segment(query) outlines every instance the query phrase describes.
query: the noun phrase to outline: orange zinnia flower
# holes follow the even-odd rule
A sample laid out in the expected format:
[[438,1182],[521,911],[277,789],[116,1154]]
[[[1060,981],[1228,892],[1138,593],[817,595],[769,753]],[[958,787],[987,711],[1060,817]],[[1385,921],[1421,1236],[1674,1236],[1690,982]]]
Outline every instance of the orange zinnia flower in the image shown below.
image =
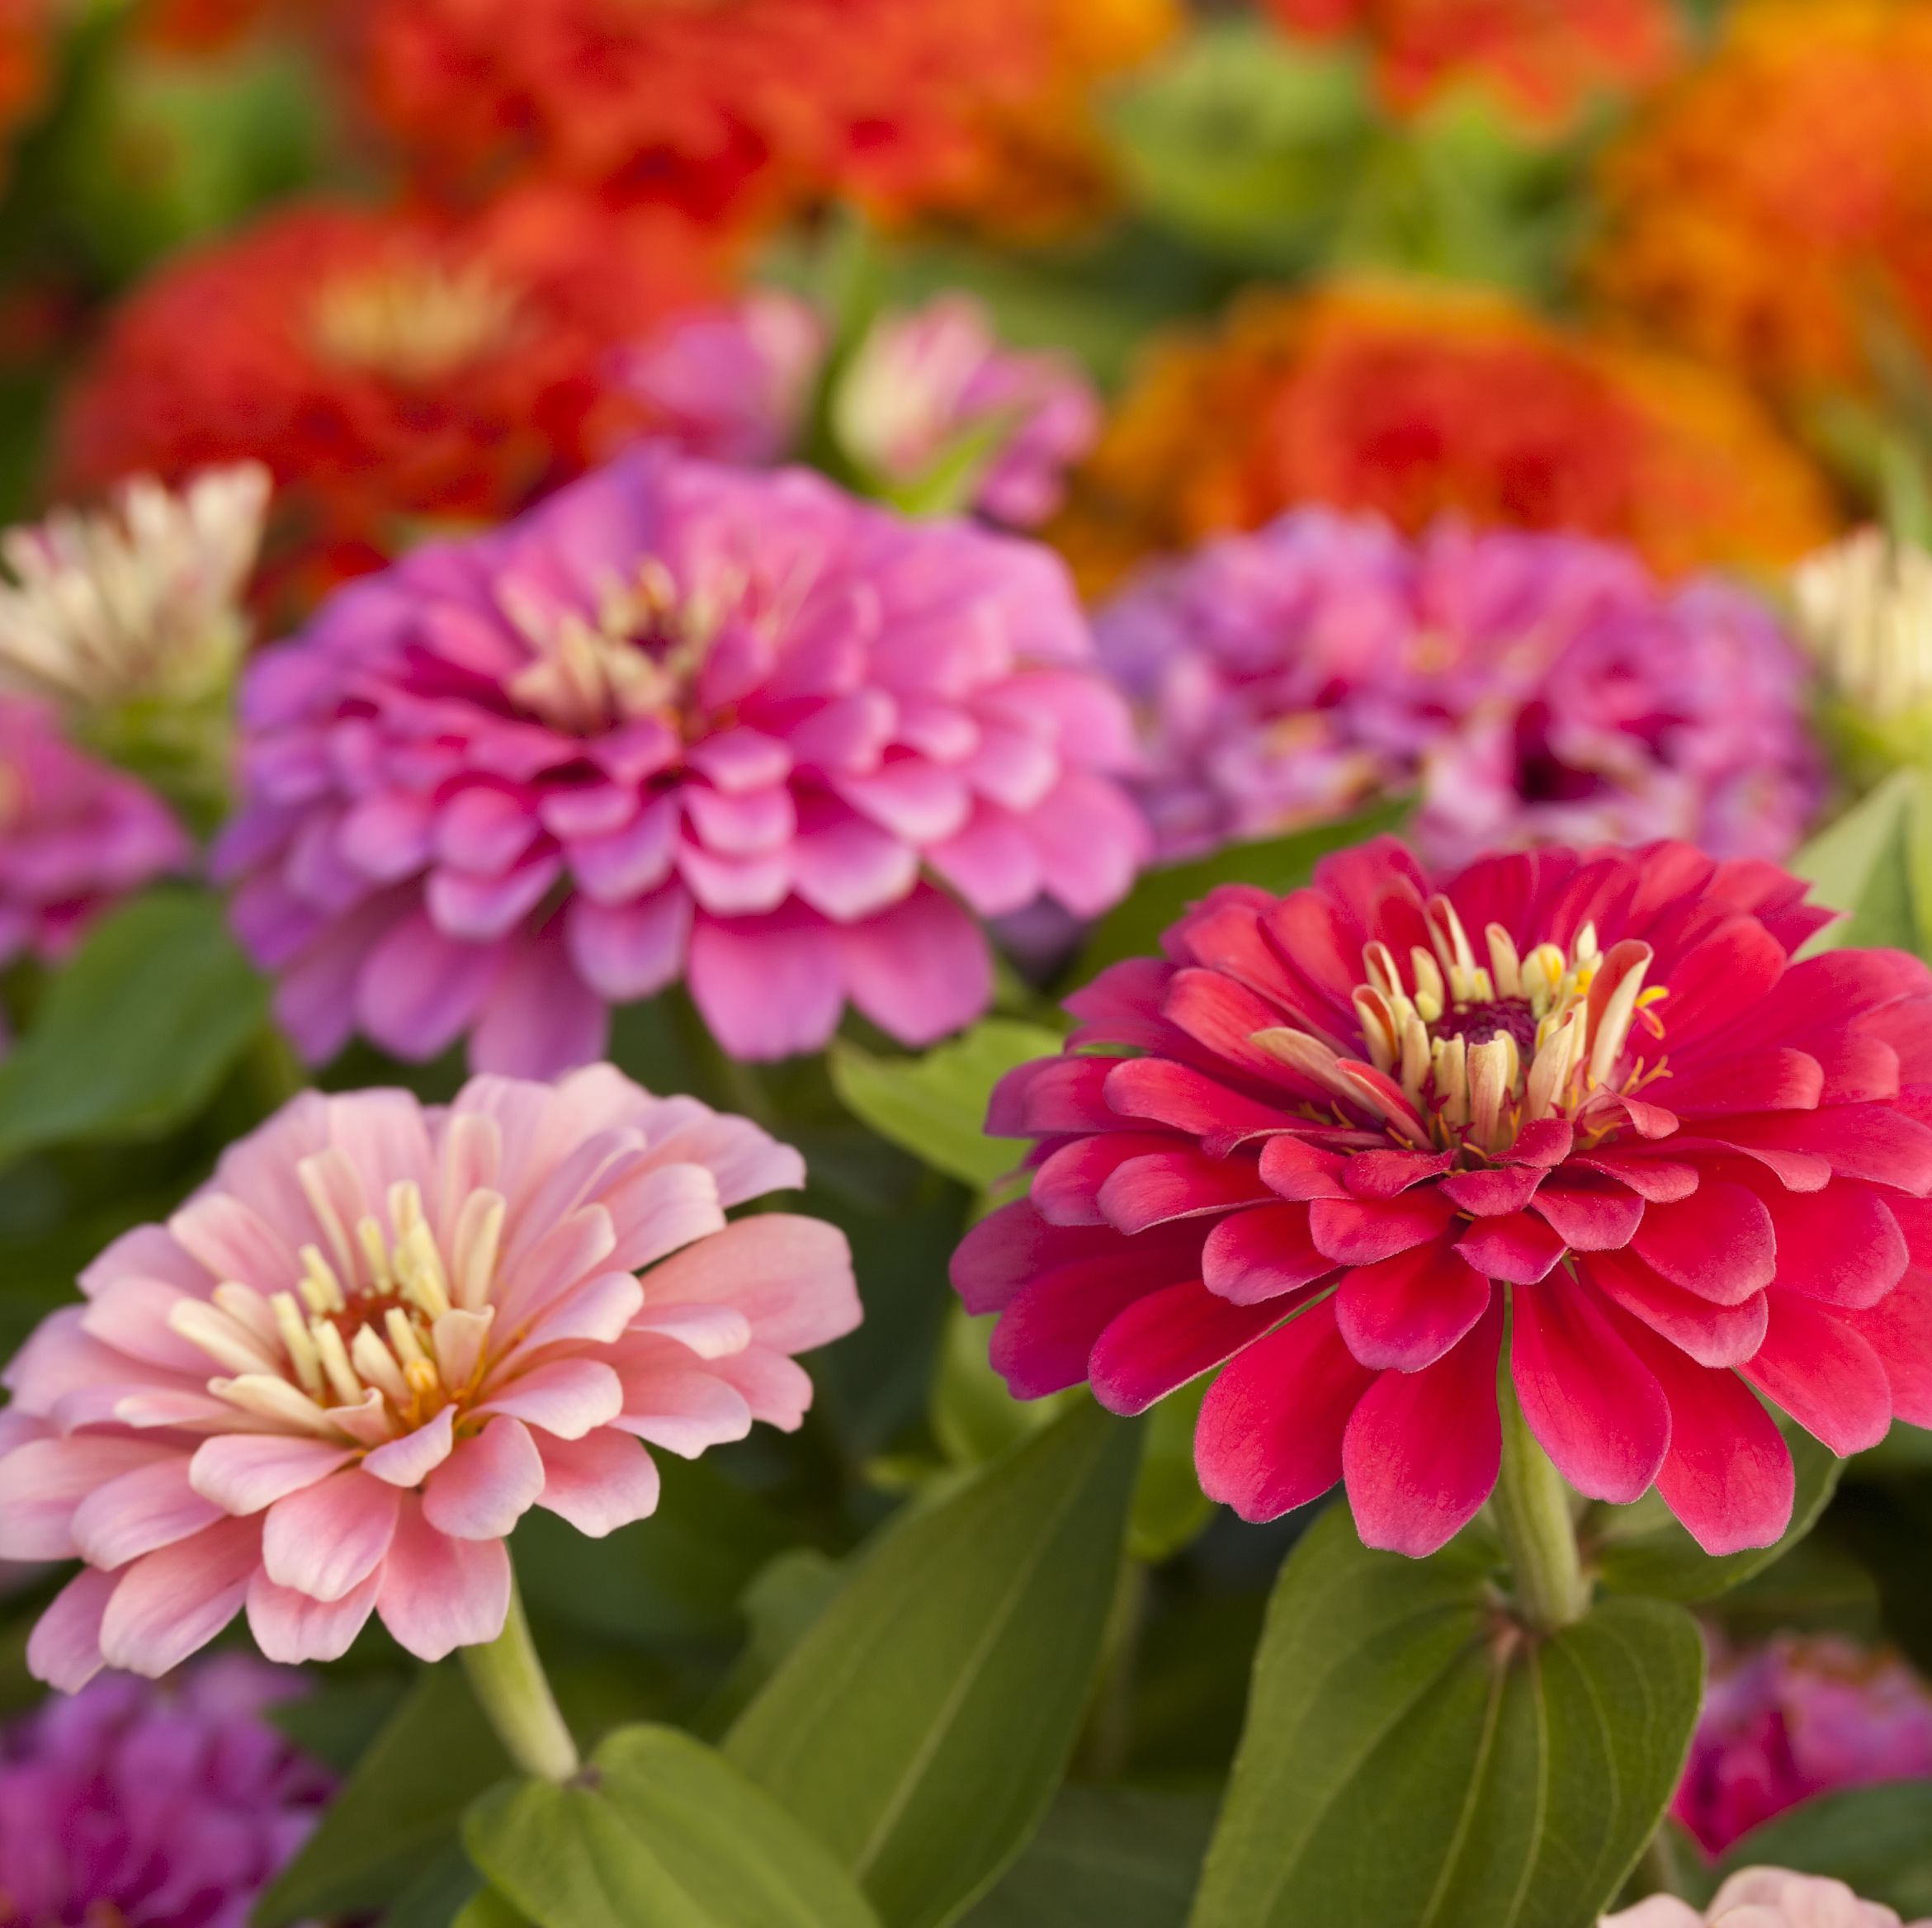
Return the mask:
[[1103,588],[1145,553],[1183,547],[1215,532],[1258,527],[1288,506],[1309,500],[1377,512],[1412,532],[1449,513],[1482,524],[1567,530],[1627,541],[1668,574],[1712,564],[1781,565],[1828,537],[1834,523],[1824,484],[1744,390],[1698,366],[1558,332],[1495,295],[1406,285],[1358,284],[1299,297],[1264,292],[1246,298],[1216,335],[1158,344],[1122,405],[1053,533],[1089,590]]

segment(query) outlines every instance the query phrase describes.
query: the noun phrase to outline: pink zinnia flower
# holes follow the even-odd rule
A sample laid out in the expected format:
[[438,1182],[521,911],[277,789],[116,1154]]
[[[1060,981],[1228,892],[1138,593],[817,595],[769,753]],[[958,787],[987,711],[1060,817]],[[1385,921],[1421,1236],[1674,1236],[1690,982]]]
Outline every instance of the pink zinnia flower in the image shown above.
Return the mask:
[[1309,508],[1148,572],[1096,617],[1101,655],[1140,709],[1147,764],[1139,787],[1167,861],[1342,815],[1381,793],[1415,788],[1417,846],[1431,863],[1463,863],[1485,850],[1547,843],[1640,842],[1681,835],[1718,856],[1784,857],[1797,842],[1822,796],[1822,763],[1805,727],[1805,659],[1763,603],[1714,578],[1667,588],[1627,549],[1580,537],[1443,526],[1410,541],[1377,519]]
[[1065,1056],[1020,1067],[995,1090],[988,1130],[1037,1140],[1030,1195],[981,1221],[957,1253],[953,1277],[971,1311],[1000,1313],[991,1356],[1017,1396],[1036,1397],[1086,1379],[1111,1409],[1134,1413],[1216,1366],[1195,1439],[1203,1489],[1254,1520],[1312,1501],[1341,1478],[1365,1543],[1419,1555],[1444,1543],[1483,1505],[1499,1475],[1498,1361],[1508,1315],[1511,1376],[1529,1429],[1574,1488],[1603,1500],[1632,1502],[1652,1486],[1709,1552],[1770,1543],[1789,1519],[1793,1471],[1760,1391],[1841,1455],[1874,1444],[1896,1414],[1932,1423],[1932,971],[1902,953],[1844,950],[1789,961],[1829,914],[1802,905],[1803,886],[1764,862],[1713,862],[1687,845],[1490,857],[1439,885],[1386,839],[1325,861],[1311,886],[1278,900],[1246,886],[1222,887],[1168,933],[1165,957],[1120,963],[1068,1001],[1080,1022]]
[[163,804],[135,779],[84,754],[65,740],[50,710],[31,699],[0,697],[0,964],[25,955],[56,961],[70,951],[95,914],[158,877],[187,868],[192,855],[189,839]]
[[305,1690],[301,1676],[240,1655],[223,1655],[196,1666],[163,1688],[120,1675],[97,1680],[73,1698],[56,1698],[0,1732],[0,1921],[50,1928],[116,1924],[129,1928],[244,1928],[257,1896],[301,1845],[333,1789],[333,1778],[262,1718],[270,1706]]
[[1868,1651],[1837,1635],[1781,1636],[1754,1652],[1716,1658],[1704,1708],[1672,1811],[1713,1855],[1771,1817],[1817,1793],[1887,1780],[1932,1777],[1932,1691],[1896,1656]]
[[[1724,1883],[1708,1910],[1703,1911],[1677,1897],[1656,1894],[1631,1908],[1603,1918],[1599,1928],[1901,1928],[1899,1915],[1889,1907],[1862,1900],[1847,1885],[1833,1878],[1764,1867],[1740,1870]],[[1917,1922],[1911,1928],[1930,1928],[1927,1923]]]
[[301,637],[258,657],[244,691],[245,803],[224,845],[239,929],[260,962],[279,976],[278,1014],[311,1059],[331,1056],[356,1026],[401,1056],[432,1056],[469,1029],[477,1066],[541,1075],[599,1055],[609,1005],[647,997],[683,976],[720,1042],[741,1058],[772,1058],[822,1046],[848,999],[895,1038],[924,1044],[970,1021],[990,995],[989,951],[970,910],[996,916],[1046,895],[1089,916],[1125,891],[1144,849],[1145,825],[1106,773],[1132,755],[1125,706],[1090,667],[1090,640],[1060,563],[1044,549],[960,524],[913,524],[852,499],[812,474],[739,472],[650,448],[559,493],[518,522],[467,543],[424,546],[389,572],[341,590]]
[[12,1429],[38,1431],[0,1459],[0,1557],[87,1562],[40,1620],[28,1648],[35,1674],[71,1690],[104,1663],[158,1675],[213,1637],[244,1604],[256,1641],[272,1660],[338,1656],[374,1611],[407,1649],[431,1661],[502,1631],[511,1587],[504,1536],[534,1504],[598,1536],[651,1513],[659,1481],[646,1444],[687,1456],[746,1434],[754,1419],[794,1429],[810,1401],[810,1380],[791,1357],[851,1330],[861,1316],[843,1235],[815,1220],[770,1212],[726,1223],[725,1208],[804,1179],[800,1157],[752,1125],[683,1098],[657,1099],[602,1065],[551,1086],[484,1077],[446,1108],[426,1108],[403,1090],[302,1095],[224,1155],[211,1181],[168,1222],[123,1236],[81,1278],[87,1302],[46,1319],[8,1368]]

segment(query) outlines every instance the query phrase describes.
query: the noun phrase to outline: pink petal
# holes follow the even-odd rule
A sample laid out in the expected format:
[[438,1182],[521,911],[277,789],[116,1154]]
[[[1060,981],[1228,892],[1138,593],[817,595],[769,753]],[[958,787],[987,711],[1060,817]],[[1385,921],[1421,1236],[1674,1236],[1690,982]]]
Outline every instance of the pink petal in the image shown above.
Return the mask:
[[1750,1358],[1762,1342],[1769,1318],[1765,1294],[1760,1293],[1735,1307],[1722,1307],[1670,1283],[1630,1252],[1593,1254],[1579,1267],[1580,1277],[1654,1332],[1706,1367],[1728,1368]]
[[645,1294],[637,1279],[629,1271],[610,1271],[593,1275],[565,1293],[548,1302],[530,1322],[523,1344],[532,1349],[569,1340],[585,1340],[603,1344],[613,1343],[644,1308]]
[[607,906],[582,897],[570,905],[566,919],[566,940],[574,968],[592,990],[614,1005],[648,998],[675,980],[683,966],[692,924],[692,903],[687,893],[675,886],[636,901]]
[[744,1438],[753,1425],[749,1403],[737,1390],[696,1363],[666,1341],[664,1350],[647,1363],[628,1366],[623,1374],[623,1411],[614,1420],[620,1429],[686,1458],[695,1458],[711,1446]]
[[807,1371],[786,1355],[753,1344],[739,1352],[708,1362],[707,1369],[744,1396],[755,1420],[788,1431],[797,1430],[811,1404],[815,1390]]
[[390,1633],[406,1650],[425,1661],[439,1661],[460,1646],[487,1643],[502,1633],[508,1609],[512,1573],[508,1553],[501,1540],[456,1540],[437,1531],[423,1516],[421,1503],[411,1495],[404,1502],[387,1558],[382,1566],[376,1609]]
[[41,1614],[27,1641],[26,1656],[30,1674],[64,1693],[76,1694],[106,1664],[100,1650],[100,1628],[106,1606],[121,1576],[86,1568],[67,1584]]
[[1310,1233],[1306,1208],[1292,1203],[1238,1212],[1216,1224],[1207,1236],[1202,1255],[1202,1275],[1207,1289],[1237,1305],[1249,1305],[1274,1298],[1327,1275],[1334,1269],[1334,1263],[1316,1250]]
[[611,1366],[590,1359],[562,1359],[545,1363],[491,1390],[489,1398],[475,1409],[479,1414],[510,1415],[535,1425],[562,1439],[574,1439],[614,1420],[624,1407],[624,1390]]
[[31,1440],[0,1458],[0,1559],[12,1561],[57,1560],[77,1557],[72,1524],[78,1507],[96,1488],[130,1472],[179,1458],[178,1448],[118,1436],[80,1434]]
[[1419,1557],[1434,1552],[1471,1519],[1494,1489],[1500,1466],[1500,1428],[1495,1392],[1497,1361],[1503,1328],[1502,1299],[1499,1292],[1476,1327],[1424,1370],[1382,1372],[1355,1407],[1343,1436],[1342,1463],[1350,1508],[1363,1545]]
[[1897,1417],[1917,1426],[1932,1426],[1932,1274],[1915,1268],[1874,1307],[1848,1316],[1846,1321],[1872,1347],[1884,1367],[1891,1388],[1892,1410]]
[[1249,1346],[1226,1366],[1204,1400],[1195,1440],[1197,1468],[1204,1493],[1251,1521],[1266,1520],[1320,1496],[1342,1477],[1342,1444],[1347,1422],[1377,1376],[1354,1359],[1339,1336],[1332,1299],[1321,1302]]
[[1520,1288],[1513,1293],[1512,1377],[1528,1429],[1570,1483],[1589,1496],[1622,1504],[1635,1500],[1653,1484],[1670,1441],[1670,1410],[1656,1377],[1618,1335],[1587,1289],[1565,1278],[1542,1287]]
[[381,1565],[395,1529],[399,1496],[395,1488],[352,1467],[276,1502],[267,1510],[261,1539],[262,1563],[271,1581],[328,1603],[340,1600]]
[[183,1540],[225,1517],[221,1508],[196,1492],[190,1483],[188,1459],[182,1454],[174,1454],[123,1473],[96,1487],[77,1508],[71,1524],[74,1544],[87,1563],[106,1569],[118,1568],[140,1555]]
[[246,1604],[251,1633],[263,1655],[271,1661],[287,1664],[334,1661],[347,1652],[376,1606],[382,1576],[379,1568],[339,1600],[325,1603],[270,1581],[264,1571],[257,1570],[248,1588]]
[[1125,1415],[1138,1414],[1177,1388],[1216,1366],[1264,1334],[1287,1309],[1276,1302],[1254,1307],[1233,1305],[1191,1282],[1166,1288],[1139,1298],[1116,1316],[1101,1332],[1091,1352],[1089,1374],[1095,1396],[1108,1410]]
[[404,1059],[418,1062],[437,1056],[475,1022],[499,975],[506,952],[501,945],[464,943],[437,930],[426,910],[413,910],[367,953],[356,976],[356,1014],[360,1027],[374,1041]]
[[494,985],[470,1042],[470,1061],[474,1068],[510,1077],[546,1080],[603,1056],[608,1031],[608,1013],[602,999],[572,970],[564,947],[554,929],[526,938],[517,945]]
[[399,1488],[414,1488],[446,1461],[452,1449],[455,1406],[445,1406],[426,1423],[368,1453],[361,1463],[364,1472]]
[[544,1465],[527,1427],[513,1417],[498,1417],[476,1434],[460,1442],[451,1456],[430,1477],[422,1501],[425,1520],[438,1531],[463,1539],[505,1538],[544,1488]]
[[718,1234],[685,1248],[652,1269],[645,1280],[647,1304],[700,1303],[726,1306],[744,1314],[758,1343],[788,1353],[806,1352],[853,1331],[862,1316],[848,1245],[842,1231],[819,1220],[772,1212],[733,1222]]
[[124,1571],[101,1618],[100,1648],[106,1664],[153,1677],[166,1673],[216,1636],[239,1610],[260,1557],[261,1527],[254,1519],[225,1519],[187,1540],[147,1554]]
[[1797,1294],[1774,1289],[1767,1293],[1769,1317],[1765,1339],[1751,1359],[1740,1368],[1744,1377],[1842,1458],[1868,1448],[1884,1439],[1892,1419],[1890,1382],[1882,1362],[1868,1341],[1848,1322]]
[[1720,1304],[1736,1305],[1772,1283],[1776,1267],[1776,1243],[1772,1217],[1760,1198],[1743,1186],[1725,1179],[1706,1179],[1693,1196],[1679,1203],[1648,1207],[1632,1246],[1656,1271],[1675,1284]]
[[631,1272],[656,1264],[671,1254],[720,1232],[725,1228],[723,1206],[714,1172],[700,1165],[668,1165],[657,1167],[642,1166],[599,1194],[603,1207],[610,1213],[615,1243],[607,1259],[610,1267]]
[[1646,1202],[1633,1192],[1604,1179],[1593,1179],[1580,1173],[1566,1172],[1553,1175],[1538,1191],[1530,1208],[1546,1220],[1566,1245],[1579,1251],[1618,1250],[1628,1244],[1642,1218]]
[[1467,1264],[1459,1249],[1443,1242],[1418,1247],[1375,1264],[1344,1273],[1335,1301],[1338,1328],[1354,1357],[1365,1366],[1414,1374],[1443,1357],[1481,1321],[1495,1295],[1489,1278]]
[[858,924],[838,927],[836,938],[848,993],[855,1006],[891,1037],[909,1047],[928,1045],[965,1027],[986,1009],[993,995],[991,958],[985,938],[975,921],[949,897],[923,885],[900,904]]
[[601,1537],[654,1512],[659,1496],[659,1477],[647,1450],[638,1440],[606,1428],[570,1443],[546,1438],[539,1444],[546,1478],[537,1502],[589,1537]]
[[731,1056],[754,1062],[819,1050],[832,1035],[843,1001],[845,980],[837,933],[829,923],[800,912],[782,911],[768,918],[720,920],[700,915],[692,929],[687,970],[691,993],[713,1035]]
[[1563,1239],[1553,1228],[1526,1212],[1510,1216],[1476,1220],[1456,1247],[1468,1264],[1488,1277],[1518,1284],[1532,1285],[1547,1278],[1566,1250]]
[[853,815],[811,829],[801,835],[795,849],[794,889],[805,905],[837,924],[853,924],[905,899],[918,882],[919,856],[912,846]]
[[1223,1212],[1231,1207],[1261,1203],[1274,1196],[1259,1178],[1256,1165],[1244,1160],[1216,1160],[1191,1148],[1164,1150],[1132,1157],[1119,1164],[1100,1185],[1097,1200],[1103,1217],[1119,1231],[1130,1236],[1173,1220]]
[[1877,1304],[1904,1276],[1908,1262],[1906,1243],[1897,1217],[1877,1193],[1857,1181],[1835,1178],[1822,1192],[1778,1196],[1771,1207],[1776,1236],[1776,1285],[1845,1310],[1861,1309]]

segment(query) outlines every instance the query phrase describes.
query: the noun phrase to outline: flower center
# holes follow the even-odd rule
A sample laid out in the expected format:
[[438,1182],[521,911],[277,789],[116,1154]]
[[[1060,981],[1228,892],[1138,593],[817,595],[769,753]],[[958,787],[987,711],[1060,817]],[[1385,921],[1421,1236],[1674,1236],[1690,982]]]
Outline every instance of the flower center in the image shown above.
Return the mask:
[[440,378],[505,345],[513,333],[517,297],[475,265],[451,270],[426,262],[399,262],[373,272],[333,280],[322,287],[309,316],[313,338],[320,352],[335,362],[418,385]]
[[1599,1092],[1632,1093],[1665,1071],[1630,1049],[1634,1026],[1660,1040],[1663,1028],[1654,1009],[1667,993],[1643,981],[1653,955],[1648,944],[1627,940],[1602,953],[1593,924],[1583,927],[1568,952],[1547,941],[1521,956],[1509,931],[1492,922],[1485,931],[1486,962],[1480,962],[1453,905],[1438,895],[1425,908],[1430,945],[1412,947],[1405,967],[1382,942],[1364,947],[1363,981],[1353,993],[1371,1077],[1319,1037],[1285,1028],[1259,1033],[1255,1041],[1353,1105],[1376,1112],[1407,1145],[1494,1155],[1508,1149],[1524,1127],[1549,1117],[1574,1118]]
[[387,1227],[372,1212],[345,1226],[333,1201],[342,1195],[325,1157],[304,1159],[297,1168],[326,1240],[301,1247],[302,1271],[290,1288],[266,1295],[237,1280],[218,1284],[208,1302],[184,1298],[170,1308],[169,1324],[232,1375],[210,1379],[207,1390],[245,1411],[311,1430],[347,1429],[369,1444],[419,1425],[446,1405],[469,1399],[480,1381],[494,1309],[489,1303],[506,1207],[501,1193],[479,1188],[465,1198],[446,1255],[424,1215],[418,1186],[405,1180],[389,1187]]

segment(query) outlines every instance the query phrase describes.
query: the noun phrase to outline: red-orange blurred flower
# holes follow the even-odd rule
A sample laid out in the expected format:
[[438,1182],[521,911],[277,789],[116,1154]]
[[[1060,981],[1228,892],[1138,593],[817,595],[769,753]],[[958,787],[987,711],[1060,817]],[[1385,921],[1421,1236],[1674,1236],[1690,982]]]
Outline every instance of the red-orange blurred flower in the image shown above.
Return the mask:
[[1089,591],[1104,588],[1145,553],[1185,547],[1212,532],[1259,527],[1287,506],[1310,501],[1377,511],[1411,533],[1448,513],[1481,524],[1567,530],[1627,541],[1666,574],[1714,564],[1782,565],[1829,537],[1834,524],[1824,484],[1744,390],[1701,367],[1558,332],[1497,296],[1410,286],[1365,285],[1334,287],[1305,298],[1259,293],[1238,305],[1218,334],[1158,345],[1127,395],[1053,534]]
[[1463,82],[1487,86],[1526,120],[1542,125],[1561,124],[1593,96],[1629,92],[1654,85],[1671,70],[1681,50],[1679,23],[1670,0],[1265,0],[1270,13],[1292,31],[1310,34],[1358,33],[1370,40],[1382,91],[1398,112],[1419,110],[1444,87]]
[[52,9],[49,0],[0,0],[0,135],[9,136],[40,104],[46,86]]
[[408,149],[424,177],[442,187],[486,186],[510,172],[532,172],[592,183],[621,197],[668,201],[707,220],[766,216],[836,191],[891,208],[969,191],[984,170],[984,130],[1002,113],[1023,111],[1055,87],[1055,39],[1046,19],[1070,10],[1056,0],[975,0],[966,7],[919,0],[358,0],[361,46],[357,64],[374,116]]
[[1915,0],[1758,0],[1736,11],[1717,54],[1677,87],[1608,156],[1603,174],[1610,233],[1594,263],[1595,285],[1610,305],[1696,350],[1784,388],[1858,380],[1864,373],[1866,310],[1882,303],[1932,346],[1932,11]]
[[467,224],[319,204],[290,208],[162,270],[118,314],[64,413],[59,451],[66,489],[96,489],[135,470],[175,479],[208,464],[254,456],[276,479],[283,580],[291,562],[307,587],[378,564],[422,523],[497,520],[607,451],[635,424],[637,405],[611,383],[612,349],[716,286],[716,253],[678,216],[653,209],[616,215],[583,196],[536,187],[507,195]]

